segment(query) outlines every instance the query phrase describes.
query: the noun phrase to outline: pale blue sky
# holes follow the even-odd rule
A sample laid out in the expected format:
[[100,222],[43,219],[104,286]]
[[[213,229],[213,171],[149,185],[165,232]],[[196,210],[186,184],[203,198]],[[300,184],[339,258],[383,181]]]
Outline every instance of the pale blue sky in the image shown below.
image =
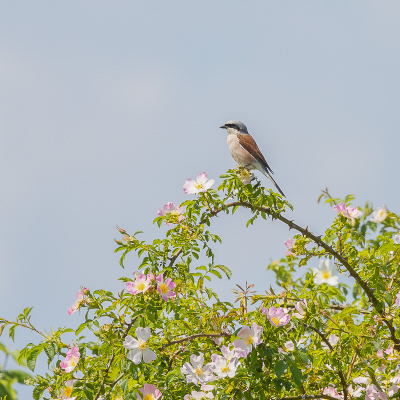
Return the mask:
[[[296,209],[291,217],[320,235],[334,215],[330,208],[315,203],[321,190],[327,186],[335,197],[355,193],[360,205],[368,199],[399,212],[400,87],[400,2],[394,1],[208,1],[84,1],[10,1],[0,4],[0,180],[3,194],[0,198],[0,316],[12,319],[25,307],[34,306],[33,321],[40,329],[78,324],[81,318],[77,313],[70,317],[67,312],[80,286],[118,290],[124,286],[115,279],[136,269],[138,262],[133,253],[127,260],[128,270],[122,271],[113,250],[116,224],[131,232],[141,229],[149,240],[164,232],[151,225],[159,207],[170,200],[178,204],[186,198],[181,187],[186,179],[204,171],[219,182],[218,176],[234,165],[226,145],[226,132],[217,128],[231,118],[245,122],[275,173],[276,180]],[[214,284],[224,298],[232,298],[231,289],[237,283],[257,283],[256,289],[264,291],[274,278],[264,270],[270,259],[280,258],[286,249],[282,243],[293,235],[278,222],[257,222],[253,228],[245,229],[246,213],[240,212],[236,218],[223,216],[215,220],[215,231],[223,238],[223,245],[216,248],[217,261],[233,269],[232,280]],[[39,338],[17,330],[15,347]],[[29,389],[22,392],[29,399]]]

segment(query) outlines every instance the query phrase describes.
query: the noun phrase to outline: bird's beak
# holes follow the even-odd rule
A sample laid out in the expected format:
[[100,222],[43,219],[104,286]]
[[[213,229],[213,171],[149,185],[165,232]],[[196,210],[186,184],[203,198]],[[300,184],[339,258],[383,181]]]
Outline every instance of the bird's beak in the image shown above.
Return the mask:
[[228,128],[224,125],[222,126],[218,127],[222,129],[226,129]]

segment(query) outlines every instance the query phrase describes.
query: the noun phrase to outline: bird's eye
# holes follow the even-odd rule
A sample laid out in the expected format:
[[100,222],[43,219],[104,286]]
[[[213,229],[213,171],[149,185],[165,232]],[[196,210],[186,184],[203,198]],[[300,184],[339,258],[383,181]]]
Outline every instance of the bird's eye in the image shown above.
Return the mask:
[[229,128],[233,128],[239,130],[240,130],[238,126],[234,124],[226,124],[225,126]]

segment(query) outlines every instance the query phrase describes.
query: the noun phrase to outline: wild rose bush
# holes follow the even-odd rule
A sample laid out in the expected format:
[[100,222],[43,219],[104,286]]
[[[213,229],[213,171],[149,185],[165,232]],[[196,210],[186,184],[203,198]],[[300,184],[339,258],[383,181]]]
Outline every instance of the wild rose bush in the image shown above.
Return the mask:
[[[332,198],[326,190],[321,196],[331,207],[333,223],[321,237],[285,218],[285,211],[292,206],[278,194],[264,188],[253,176],[240,168],[227,171],[218,190],[212,188],[214,182],[203,173],[183,184],[188,200],[181,204],[167,203],[159,210],[155,223],[168,229],[164,238],[148,243],[140,239],[140,231],[132,234],[120,228],[116,252],[121,252],[121,266],[132,251],[139,257],[138,270],[121,279],[121,292],[116,294],[103,290],[81,288],[68,313],[83,322],[75,331],[64,328],[42,334],[31,322],[31,309],[27,309],[14,321],[1,320],[1,332],[7,327],[12,338],[17,327],[31,329],[41,335],[39,343],[26,345],[20,355],[33,372],[39,353],[47,354],[49,366],[46,376],[36,375],[27,382],[34,386],[33,397],[50,399],[187,399],[349,399],[357,397],[368,399],[384,399],[400,396],[399,352],[400,256],[399,216],[384,207],[374,210],[368,202],[363,208],[351,206],[352,195],[343,200]],[[228,267],[216,263],[211,245],[222,240],[209,229],[215,215],[234,214],[241,206],[249,211],[249,226],[258,218],[279,220],[294,232],[282,245],[283,258],[267,266],[275,273],[279,290],[260,287],[261,293],[254,292],[253,285],[238,288],[236,305],[221,300],[207,284],[212,279],[232,276]],[[352,290],[338,279],[339,274],[351,276],[355,282]],[[63,342],[63,334],[74,331],[75,340]],[[208,259],[207,265],[200,265],[200,253]]]

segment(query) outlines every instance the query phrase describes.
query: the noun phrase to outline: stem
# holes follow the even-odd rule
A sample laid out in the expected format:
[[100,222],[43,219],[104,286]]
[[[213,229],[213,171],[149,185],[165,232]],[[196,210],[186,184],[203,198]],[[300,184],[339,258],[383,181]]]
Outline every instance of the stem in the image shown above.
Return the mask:
[[[318,334],[325,343],[329,348],[332,353],[333,349],[333,348],[326,336],[316,328],[312,326],[305,323],[303,323],[304,326],[309,328]],[[343,391],[344,400],[347,400],[348,396],[347,385],[343,372],[340,370],[336,372],[339,376],[341,383],[341,384]]]
[[[97,392],[96,396],[93,400],[98,400],[100,396],[101,392],[104,387],[108,374],[115,357],[114,350],[110,359],[108,363],[103,377],[102,382]],[[128,334],[130,329],[136,320],[138,318],[134,318],[129,324],[122,337],[122,339],[125,339]],[[121,375],[115,383],[115,381],[111,384],[111,388],[112,387],[118,382],[118,380],[122,378],[123,374]]]
[[224,337],[230,338],[231,336],[230,334],[226,333],[207,334],[203,333],[198,333],[200,334],[194,334],[168,343],[160,348],[159,347],[159,351],[162,351],[166,349],[166,348],[175,344],[177,344],[192,340],[199,337],[207,337],[211,338]]
[[10,324],[13,325],[17,325],[31,330],[34,331],[39,334],[45,338],[47,338],[47,336],[43,334],[43,333],[39,331],[31,324],[27,325],[25,324],[7,320],[2,318],[0,318],[0,323]]
[[[400,340],[395,337],[395,329],[391,321],[387,319],[383,310],[378,308],[379,303],[372,290],[349,263],[346,258],[340,254],[322,240],[321,236],[317,236],[308,231],[308,228],[303,228],[295,223],[280,215],[273,215],[269,208],[262,207],[253,205],[249,203],[240,201],[236,201],[225,205],[224,207],[211,212],[212,216],[214,216],[228,208],[239,206],[250,209],[250,210],[263,212],[270,216],[279,220],[289,226],[289,229],[294,229],[313,241],[319,246],[321,247],[334,257],[342,264],[365,292],[373,306],[381,316],[383,321],[389,330],[391,338],[395,345],[395,350],[400,350]],[[172,264],[182,251],[181,248],[171,260],[170,267]],[[205,222],[204,218],[199,224],[200,225]]]
[[[344,310],[349,307],[347,307],[339,305],[337,305],[333,304],[335,305],[330,305],[328,306],[331,310],[340,311]],[[365,315],[371,314],[371,311],[362,309],[358,309],[357,311],[362,314],[367,314]],[[287,304],[286,307],[287,308],[295,308],[295,305],[291,304]]]
[[333,400],[337,400],[337,399],[331,396],[320,394],[316,395],[310,395],[292,396],[285,397],[278,399],[281,400],[296,400],[315,399],[322,399]]
[[110,384],[110,387],[113,388],[125,374],[126,373],[121,373],[117,379]]

